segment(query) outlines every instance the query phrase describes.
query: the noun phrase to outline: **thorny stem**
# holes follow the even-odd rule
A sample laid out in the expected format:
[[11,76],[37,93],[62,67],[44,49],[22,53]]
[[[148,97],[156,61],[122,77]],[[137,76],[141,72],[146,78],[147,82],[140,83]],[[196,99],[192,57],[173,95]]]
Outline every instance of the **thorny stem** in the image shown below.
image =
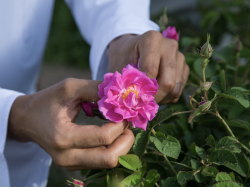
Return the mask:
[[[166,161],[169,166],[175,175],[177,176],[177,173],[171,164],[167,157],[163,154],[162,154]],[[151,131],[155,136],[156,133],[154,129],[152,129]],[[186,111],[185,110],[185,112],[186,112]],[[173,112],[173,114],[174,114],[174,113]]]

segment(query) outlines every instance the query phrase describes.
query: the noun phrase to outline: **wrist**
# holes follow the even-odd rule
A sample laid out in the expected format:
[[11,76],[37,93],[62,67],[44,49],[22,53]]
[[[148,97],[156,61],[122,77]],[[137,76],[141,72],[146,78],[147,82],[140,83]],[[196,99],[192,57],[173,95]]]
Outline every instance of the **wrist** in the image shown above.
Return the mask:
[[9,115],[8,127],[8,131],[7,134],[8,138],[14,139],[19,141],[24,142],[30,141],[30,139],[28,135],[28,128],[26,128],[25,123],[26,123],[25,116],[27,116],[27,104],[28,106],[27,97],[29,96],[25,95],[24,96],[20,96],[16,98],[12,105]]

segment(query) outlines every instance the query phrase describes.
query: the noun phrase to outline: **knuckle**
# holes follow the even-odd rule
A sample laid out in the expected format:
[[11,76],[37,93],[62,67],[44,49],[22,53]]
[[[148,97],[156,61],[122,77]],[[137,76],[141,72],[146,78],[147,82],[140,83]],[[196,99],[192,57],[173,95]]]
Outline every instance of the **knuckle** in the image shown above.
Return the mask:
[[112,144],[113,140],[114,140],[112,136],[112,132],[109,130],[105,131],[102,131],[102,133],[99,139],[99,142],[103,145],[108,145]]
[[62,150],[67,148],[68,146],[69,148],[69,142],[65,139],[59,136],[55,136],[52,142],[52,147],[53,145],[54,149],[58,150]]
[[63,91],[63,93],[67,93],[70,89],[71,86],[74,81],[74,78],[68,78],[64,79],[62,82],[61,80],[60,87],[61,91]]
[[173,49],[177,51],[178,49],[178,42],[175,40],[171,39],[170,41],[169,39],[169,44],[171,47]]
[[175,86],[175,82],[172,80],[166,80],[168,81],[164,81],[161,85],[161,86],[164,92],[165,91],[167,93],[169,93],[173,90]]
[[146,39],[147,39],[152,42],[152,41],[156,42],[161,40],[162,38],[162,34],[160,32],[156,31],[152,31],[154,30],[150,31],[149,31],[145,33],[145,35]]
[[110,153],[106,155],[105,159],[104,163],[105,161],[105,166],[108,168],[113,168],[117,166],[118,162],[118,156],[114,155],[116,154]]
[[57,158],[53,158],[53,160],[58,167],[66,167],[66,165],[62,158],[60,157],[55,157]]

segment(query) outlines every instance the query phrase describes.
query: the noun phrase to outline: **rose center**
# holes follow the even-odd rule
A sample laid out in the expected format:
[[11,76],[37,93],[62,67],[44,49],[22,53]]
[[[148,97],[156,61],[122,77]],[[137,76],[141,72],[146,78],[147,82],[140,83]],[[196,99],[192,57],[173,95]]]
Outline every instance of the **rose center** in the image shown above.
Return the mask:
[[135,88],[135,86],[130,86],[123,95],[123,98],[126,99],[127,97],[130,93],[130,92],[134,92],[134,95],[135,93],[137,100],[139,96],[138,97],[138,92]]

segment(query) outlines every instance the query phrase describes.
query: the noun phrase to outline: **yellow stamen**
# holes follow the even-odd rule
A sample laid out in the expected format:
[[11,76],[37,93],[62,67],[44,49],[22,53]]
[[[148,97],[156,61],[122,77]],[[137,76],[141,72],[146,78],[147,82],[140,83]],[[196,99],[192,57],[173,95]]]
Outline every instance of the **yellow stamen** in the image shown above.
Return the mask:
[[123,95],[123,98],[126,99],[130,92],[134,92],[134,95],[135,93],[137,100],[139,96],[138,97],[138,92],[135,88],[135,85],[132,86],[131,85]]

